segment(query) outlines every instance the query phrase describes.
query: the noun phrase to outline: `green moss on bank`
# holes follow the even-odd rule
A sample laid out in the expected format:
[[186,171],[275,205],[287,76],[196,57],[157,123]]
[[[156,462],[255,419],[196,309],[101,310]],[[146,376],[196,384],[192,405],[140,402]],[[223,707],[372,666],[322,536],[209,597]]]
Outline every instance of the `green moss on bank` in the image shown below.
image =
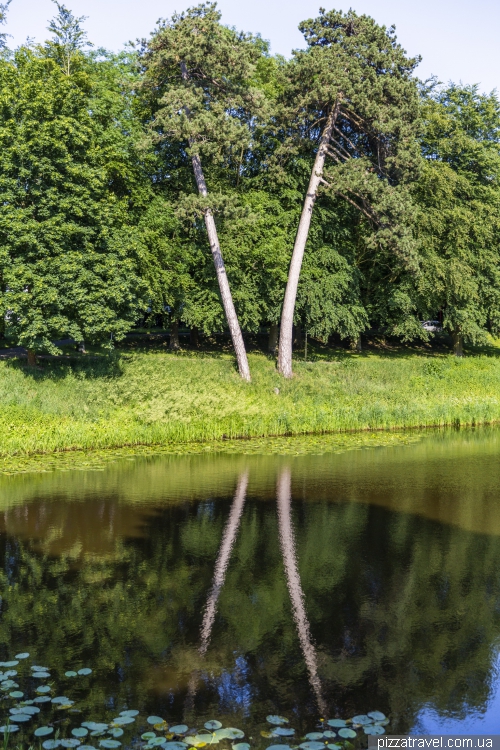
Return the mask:
[[114,358],[87,358],[70,362],[44,361],[39,369],[30,371],[25,364],[14,360],[0,362],[0,455],[6,457],[67,450],[82,450],[141,445],[159,445],[210,441],[231,438],[454,425],[476,425],[500,421],[500,360],[495,351],[458,360],[449,355],[427,356],[411,353],[403,355],[337,355],[328,361],[296,362],[294,380],[284,382],[275,370],[274,362],[260,354],[250,354],[253,383],[242,383],[235,370],[233,357],[225,354],[175,354],[148,350]]

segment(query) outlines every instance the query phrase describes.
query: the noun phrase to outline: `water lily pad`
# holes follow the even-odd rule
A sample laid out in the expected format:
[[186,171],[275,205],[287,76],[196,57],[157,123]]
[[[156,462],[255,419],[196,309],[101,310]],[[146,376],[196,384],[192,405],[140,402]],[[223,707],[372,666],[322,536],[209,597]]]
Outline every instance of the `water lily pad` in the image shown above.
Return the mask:
[[305,736],[307,740],[311,740],[315,741],[320,740],[323,738],[323,733],[319,732],[311,732],[305,735]]
[[159,746],[164,744],[165,742],[165,738],[163,737],[156,737],[148,740],[148,746],[151,747]]
[[184,724],[179,724],[181,725],[175,725],[171,727],[170,727],[169,731],[173,734],[183,734],[188,731],[188,726]]
[[29,668],[33,671],[47,672],[50,670],[47,668],[42,666],[34,665],[33,665]]
[[277,745],[272,745],[265,749],[267,750],[291,750],[290,746],[285,744],[279,744]]
[[37,728],[34,733],[36,737],[46,736],[53,733],[53,727],[43,726],[38,728]]
[[245,734],[242,730],[235,728],[231,727],[224,729],[227,738],[231,740],[236,739],[242,739],[245,735]]
[[[296,731],[292,728],[282,727],[278,727],[272,731],[272,736],[293,736],[295,732]],[[320,736],[321,738],[321,733]]]
[[79,727],[71,730],[71,734],[75,737],[78,738],[84,737],[88,735],[88,729],[83,727]]
[[222,723],[220,721],[216,720],[209,720],[211,721],[207,721],[204,725],[205,728],[209,730],[216,730],[221,728],[222,727]]
[[41,696],[34,699],[34,702],[39,703],[44,703],[49,702],[51,701],[50,697],[46,696]]
[[15,683],[15,681],[8,679],[9,680],[2,681],[1,686],[0,686],[2,690],[6,691],[13,687],[18,687],[17,683]]
[[124,733],[124,730],[119,727],[116,727],[109,730],[108,729],[108,734],[112,734],[110,735],[115,738],[121,737]]
[[81,745],[81,741],[75,738],[68,738],[70,739],[65,739],[61,740],[61,746],[65,748],[75,748]]
[[10,724],[8,725],[0,726],[0,732],[3,733],[13,733],[18,731],[20,727],[15,724]]
[[42,747],[46,750],[56,750],[56,748],[60,747],[60,740],[56,740],[52,739],[51,740],[47,740],[42,743]]
[[188,746],[186,743],[178,741],[168,741],[163,744],[163,746],[164,750],[187,750]]
[[336,737],[336,733],[335,732],[330,730],[326,730],[323,734],[324,737],[329,739],[330,738],[334,738]]
[[374,711],[372,712],[368,712],[368,716],[376,722],[380,722],[386,719],[386,717],[382,712],[378,711]]
[[68,677],[75,677],[77,676],[77,672],[73,670],[69,670],[65,672],[65,676]]
[[80,745],[79,750],[94,750],[96,749],[92,746],[88,745]]
[[20,691],[14,691],[10,693],[9,692],[9,697],[16,699],[19,699],[23,697],[24,693]]
[[365,725],[373,723],[373,720],[367,715],[357,715],[352,718],[353,725],[354,724],[356,724]]
[[[232,746],[232,750],[250,750],[250,745],[247,743],[237,743]],[[281,744],[280,748],[286,747],[282,745]]]
[[330,719],[326,722],[329,726],[334,727],[341,728],[346,726],[346,721],[342,719]]
[[125,710],[120,712],[120,716],[127,716],[134,717],[140,714],[138,710]]
[[131,716],[120,716],[113,719],[113,723],[117,725],[125,725],[130,724],[135,722],[135,718]]
[[44,694],[50,692],[51,690],[50,686],[45,685],[37,688],[36,692],[42,694]]
[[105,732],[103,731],[107,730],[109,725],[104,723],[100,723],[92,721],[86,721],[81,723],[81,727],[85,727],[92,731]]
[[104,730],[93,730],[95,731],[91,731],[91,737],[100,737],[104,735]]
[[34,678],[39,679],[49,679],[50,677],[50,673],[48,672],[42,672],[36,671],[38,672],[33,672],[31,676]]
[[57,697],[51,699],[52,704],[65,704],[67,703],[71,700],[65,696],[55,696]]
[[100,740],[99,744],[100,746],[109,750],[120,747],[122,743],[117,740],[106,739],[104,740]]
[[324,750],[324,744],[320,742],[316,741],[308,741],[306,742],[302,743],[298,746],[303,750]]
[[[166,723],[164,719],[160,717],[156,716],[150,716],[147,718],[147,722],[152,725]],[[186,729],[187,731],[187,726]]]
[[92,669],[88,668],[83,668],[79,670],[78,671],[78,675],[83,676],[87,676],[91,674],[92,673]]
[[15,659],[18,660],[22,660],[28,658],[29,658],[30,654],[28,652],[24,652],[16,655],[15,654]]
[[27,705],[19,708],[13,709],[11,709],[11,712],[16,711],[16,712],[28,714],[35,715],[38,713],[40,713],[40,709],[38,707],[34,706]]
[[26,722],[32,719],[32,715],[23,713],[19,713],[15,715],[15,720],[18,724],[19,722],[23,723]]
[[146,740],[152,739],[156,737],[157,735],[153,732],[147,732],[141,735],[141,739]]
[[279,726],[285,724],[290,722],[287,718],[277,715],[269,715],[266,717],[266,721],[271,724]]
[[13,667],[18,665],[19,663],[19,661],[15,660],[11,660],[13,661],[0,662],[0,667]]
[[342,746],[336,743],[329,743],[325,745],[326,750],[341,750]]
[[14,677],[19,673],[15,670],[6,670],[3,675],[3,678],[4,680],[9,678],[10,677]]
[[342,737],[346,739],[351,739],[357,737],[356,732],[352,729],[345,727],[340,729],[338,733],[340,737]]
[[374,725],[370,725],[364,726],[364,730],[365,734],[370,735],[380,735],[385,734],[385,728],[382,726],[378,724],[372,724]]

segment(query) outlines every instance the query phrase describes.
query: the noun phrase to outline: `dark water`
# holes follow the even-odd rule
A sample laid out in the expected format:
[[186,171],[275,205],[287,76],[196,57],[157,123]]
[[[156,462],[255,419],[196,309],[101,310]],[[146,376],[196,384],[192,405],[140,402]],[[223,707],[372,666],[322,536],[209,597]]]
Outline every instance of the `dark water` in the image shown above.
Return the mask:
[[57,674],[84,666],[93,667],[90,689],[80,695],[85,711],[131,707],[195,725],[212,718],[224,718],[234,726],[257,730],[270,712],[291,717],[298,730],[310,731],[320,715],[345,717],[378,709],[390,716],[392,731],[500,732],[500,431],[487,430],[434,435],[412,446],[291,457],[211,455],[124,460],[101,471],[71,471],[0,478],[0,539],[1,569],[0,659],[7,659],[19,651],[27,651]]

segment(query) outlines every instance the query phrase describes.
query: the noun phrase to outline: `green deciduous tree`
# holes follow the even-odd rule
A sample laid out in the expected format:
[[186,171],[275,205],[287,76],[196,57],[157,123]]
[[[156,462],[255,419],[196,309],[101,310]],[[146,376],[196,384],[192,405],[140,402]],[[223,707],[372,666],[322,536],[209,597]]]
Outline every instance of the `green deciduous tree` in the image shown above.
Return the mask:
[[53,36],[51,40],[46,43],[47,51],[57,59],[61,64],[68,77],[71,73],[71,65],[73,59],[82,48],[94,46],[87,39],[87,34],[82,25],[87,18],[87,16],[75,17],[72,12],[57,0],[52,0],[57,7],[58,12],[55,18],[51,20],[48,29],[52,32]]
[[419,205],[418,230],[422,248],[422,272],[419,278],[420,305],[424,316],[436,315],[436,311],[442,310],[444,328],[452,335],[455,355],[462,356],[464,340],[473,343],[486,342],[487,332],[496,333],[500,330],[500,104],[496,94],[481,95],[476,86],[453,86],[432,92],[424,101],[425,131],[423,142],[423,152],[426,164],[416,188]]
[[0,274],[2,279],[1,314],[6,316],[9,332],[18,344],[27,347],[31,364],[37,351],[56,352],[53,341],[62,338],[99,340],[122,337],[136,319],[143,286],[135,268],[144,246],[134,226],[131,209],[133,186],[140,178],[134,164],[133,141],[127,121],[126,102],[109,64],[100,65],[82,57],[74,58],[71,76],[42,49],[20,48],[12,61],[0,60]]

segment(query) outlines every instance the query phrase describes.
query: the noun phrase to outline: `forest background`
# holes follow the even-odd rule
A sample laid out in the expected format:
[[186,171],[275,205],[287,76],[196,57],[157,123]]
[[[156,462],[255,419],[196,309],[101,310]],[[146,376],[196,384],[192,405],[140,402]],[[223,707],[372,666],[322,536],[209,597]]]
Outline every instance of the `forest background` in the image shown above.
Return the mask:
[[[289,341],[280,342],[279,372],[291,377],[291,343],[302,351],[305,334],[321,345],[339,341],[358,352],[365,336],[407,343],[430,342],[436,334],[421,322],[436,319],[460,358],[464,345],[487,345],[500,330],[500,105],[496,93],[480,94],[478,87],[418,80],[418,58],[409,58],[397,42],[395,31],[354,12],[323,11],[300,25],[307,45],[287,59],[270,53],[267,41],[224,26],[215,4],[203,4],[160,23],[149,38],[116,54],[91,47],[81,19],[57,1],[46,44],[27,43],[12,51],[4,34],[0,67],[0,333],[8,345],[26,347],[31,365],[40,353],[60,354],[60,339],[113,348],[135,326],[157,324],[170,330],[170,348],[179,348],[179,327],[189,328],[193,347],[204,337],[230,330],[243,378],[248,336],[268,331],[268,351],[275,354],[288,309]],[[292,252],[298,259],[294,290]],[[6,21],[8,4],[2,5],[2,18]]]

